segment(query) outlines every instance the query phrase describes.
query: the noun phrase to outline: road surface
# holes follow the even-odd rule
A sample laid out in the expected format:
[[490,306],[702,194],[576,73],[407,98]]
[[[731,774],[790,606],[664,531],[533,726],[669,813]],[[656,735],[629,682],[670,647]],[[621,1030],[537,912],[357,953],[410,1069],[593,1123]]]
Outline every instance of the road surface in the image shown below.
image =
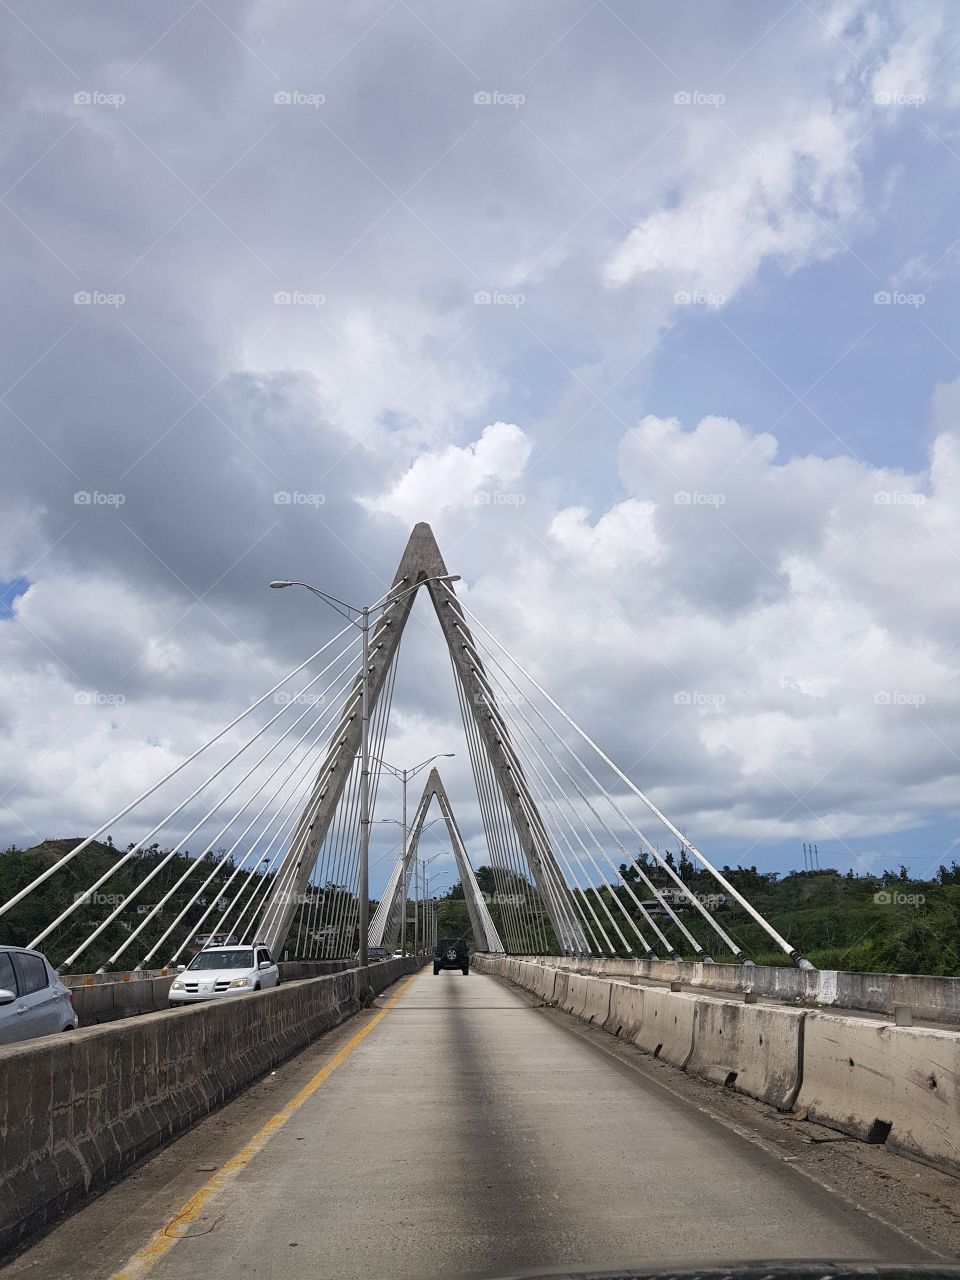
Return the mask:
[[805,1177],[787,1162],[655,1084],[491,977],[425,971],[380,998],[383,1011],[365,1014],[276,1073],[266,1092],[230,1104],[12,1263],[9,1280],[151,1275],[156,1280],[246,1280],[253,1277],[411,1278],[507,1274],[532,1267],[646,1265],[686,1261],[790,1258],[890,1260],[925,1256],[903,1236]]

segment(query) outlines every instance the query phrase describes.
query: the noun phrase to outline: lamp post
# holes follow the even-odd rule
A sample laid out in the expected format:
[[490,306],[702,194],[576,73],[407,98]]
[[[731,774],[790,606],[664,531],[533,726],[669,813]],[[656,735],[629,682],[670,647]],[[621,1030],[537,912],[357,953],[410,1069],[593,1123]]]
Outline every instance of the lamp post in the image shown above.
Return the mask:
[[[404,836],[401,849],[402,907],[401,944],[404,956],[406,954],[406,945],[405,940],[407,919],[406,912],[406,870],[403,858],[406,847],[406,822],[391,818],[374,819],[374,824],[391,824],[400,826],[404,832]],[[424,824],[421,829],[421,836],[433,825],[444,820],[442,817],[437,817]],[[381,765],[385,763],[381,760]]]
[[[429,895],[428,886],[429,882],[428,873],[428,869],[431,863],[439,857],[440,857],[449,851],[441,850],[430,858],[421,861],[424,889],[423,900],[424,937],[426,943],[428,931],[428,924],[427,920]],[[435,947],[436,941],[434,937],[432,945]]]
[[358,626],[362,634],[361,701],[360,857],[358,894],[359,898],[359,967],[368,965],[369,904],[369,846],[370,824],[369,791],[369,626],[371,612],[397,601],[421,586],[434,581],[448,583],[460,580],[460,575],[436,575],[423,579],[395,595],[389,592],[370,606],[353,606],[305,582],[294,580],[273,580],[269,587],[277,589],[293,586],[301,586],[321,598],[354,625]]
[[[437,759],[454,757],[454,752],[436,754],[409,769],[401,769],[380,758],[379,765],[402,782],[402,814],[403,846],[401,873],[401,890],[402,912],[401,943],[402,952],[406,957],[406,937],[407,885],[407,874],[405,854],[408,836],[407,813],[407,782]],[[418,937],[417,916],[415,916],[414,948],[416,953]]]
[[[433,946],[436,947],[438,939],[438,929],[439,903],[435,900],[432,904],[432,918]],[[435,893],[442,887],[442,883],[435,886],[433,892]],[[449,890],[450,885],[446,886]]]

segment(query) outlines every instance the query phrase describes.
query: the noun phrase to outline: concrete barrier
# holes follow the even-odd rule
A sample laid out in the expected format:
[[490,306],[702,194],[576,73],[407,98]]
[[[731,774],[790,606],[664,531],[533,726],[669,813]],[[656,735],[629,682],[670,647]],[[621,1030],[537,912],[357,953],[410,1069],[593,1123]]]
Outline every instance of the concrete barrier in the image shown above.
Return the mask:
[[583,1014],[587,998],[589,984],[597,982],[597,979],[573,973],[568,978],[566,994],[561,1008],[579,1018],[583,1018]]
[[872,1143],[886,1142],[889,1146],[956,1171],[960,1163],[960,1035],[946,1030],[885,1025],[831,1014],[809,1013],[804,1026],[803,1081],[797,1101],[798,1108],[806,1108],[809,1118]]
[[602,1027],[605,1023],[609,1014],[612,982],[599,978],[585,978],[580,980],[587,984],[582,1008],[578,1016],[584,1021]]
[[82,1027],[92,1026],[167,1008],[169,988],[174,974],[135,976],[127,980],[111,975],[101,975],[114,980],[95,982],[68,977],[64,979],[71,990],[74,1006]]
[[554,999],[555,986],[557,978],[557,970],[541,966],[534,982],[533,991],[546,1003],[552,1003]]
[[[100,974],[65,974],[62,979],[70,989],[81,1027],[97,1025],[168,1008],[169,987],[176,973],[175,969],[169,968],[164,970],[119,972]],[[279,968],[281,983],[341,972],[351,967],[347,961],[280,961]]]
[[[954,1029],[902,1027],[785,1005],[751,1004],[604,979],[566,967],[526,963],[517,980],[544,999],[701,1078],[732,1088],[782,1110],[805,1107],[810,1118],[869,1142],[881,1142],[955,1172],[960,1168],[960,1036]],[[798,971],[797,983],[780,987],[783,995],[807,982],[828,999],[838,991],[831,975]],[[731,975],[712,971],[740,966],[690,966],[688,979],[698,967],[704,988],[720,991]],[[897,984],[876,982],[875,999],[886,1001]],[[743,967],[742,982],[750,984],[759,972],[761,988],[769,984],[760,971]],[[913,995],[936,1002],[940,998],[924,992],[922,979]],[[855,996],[853,983],[845,998],[868,999],[869,989]],[[786,970],[767,970],[779,977]]]
[[645,989],[641,987],[615,982],[609,983],[610,989],[609,1013],[603,1028],[612,1034],[633,1042],[640,1029],[643,1017],[644,999]]
[[633,1037],[633,1044],[673,1065],[684,1068],[692,1053],[693,1043],[694,1017],[698,1002],[696,997],[667,991],[657,988],[646,988],[643,999],[643,1014],[639,1030]]
[[0,1254],[53,1220],[90,1191],[99,1189],[321,1034],[357,1011],[364,990],[380,991],[405,973],[417,971],[419,961],[397,959],[331,976],[286,984],[270,990],[44,1038],[0,1049],[0,1184]]
[[352,967],[352,963],[345,960],[284,960],[279,962],[279,969],[281,982],[295,981],[310,977],[325,976],[344,971]]
[[896,1005],[909,1005],[916,1017],[952,1025],[960,1025],[960,978],[800,969],[792,966],[762,966],[647,959],[544,957],[543,961],[560,967],[609,977],[632,976],[661,983],[679,981],[687,986],[732,994],[751,993],[791,1003],[835,1009],[858,1010],[892,1015]]
[[568,986],[571,976],[569,972],[564,970],[556,970],[553,995],[550,1003],[558,1007],[562,1008],[567,997]]
[[712,999],[698,999],[695,1006],[692,1051],[684,1067],[689,1073],[735,1089],[783,1110],[790,1110],[797,1096],[802,1078],[803,1026],[806,1012],[789,1008]]

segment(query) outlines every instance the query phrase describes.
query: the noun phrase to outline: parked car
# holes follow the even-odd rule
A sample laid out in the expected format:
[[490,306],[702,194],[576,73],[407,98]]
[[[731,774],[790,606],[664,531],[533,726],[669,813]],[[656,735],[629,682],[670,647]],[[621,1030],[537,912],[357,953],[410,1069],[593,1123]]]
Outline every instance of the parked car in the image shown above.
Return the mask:
[[169,990],[168,999],[171,1009],[186,1004],[226,996],[235,996],[275,987],[279,984],[279,969],[266,946],[260,943],[245,946],[219,946],[207,948],[197,953],[187,966],[178,966],[178,973]]
[[436,977],[442,969],[460,969],[465,977],[469,972],[469,950],[466,942],[463,938],[441,940],[436,944],[433,961],[433,972]]
[[78,1018],[73,1006],[71,993],[44,956],[37,951],[0,945],[0,1045],[14,1043],[42,1036],[77,1029]]

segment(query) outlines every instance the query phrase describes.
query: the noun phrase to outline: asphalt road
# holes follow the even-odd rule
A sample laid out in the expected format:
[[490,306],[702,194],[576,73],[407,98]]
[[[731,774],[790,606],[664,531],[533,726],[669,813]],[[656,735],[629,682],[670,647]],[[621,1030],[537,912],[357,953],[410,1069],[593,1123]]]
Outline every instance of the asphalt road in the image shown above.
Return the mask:
[[[128,1219],[129,1254],[143,1250],[117,1274],[169,1280],[246,1280],[250,1277],[416,1278],[506,1274],[540,1266],[614,1267],[741,1259],[897,1259],[922,1256],[902,1236],[799,1174],[791,1165],[631,1070],[488,976],[424,971],[415,978],[363,1039],[347,1027],[331,1071],[328,1052],[324,1078],[270,1135],[243,1123],[218,1139],[224,1155],[254,1140],[217,1189],[201,1191],[200,1204],[176,1222],[183,1198],[175,1182],[141,1197]],[[81,1274],[96,1275],[95,1215],[116,1225],[137,1189],[124,1182],[58,1228],[61,1243],[89,1249]],[[42,1280],[54,1273],[53,1254],[42,1243],[13,1264],[13,1273]],[[175,1160],[178,1142],[159,1159]]]

